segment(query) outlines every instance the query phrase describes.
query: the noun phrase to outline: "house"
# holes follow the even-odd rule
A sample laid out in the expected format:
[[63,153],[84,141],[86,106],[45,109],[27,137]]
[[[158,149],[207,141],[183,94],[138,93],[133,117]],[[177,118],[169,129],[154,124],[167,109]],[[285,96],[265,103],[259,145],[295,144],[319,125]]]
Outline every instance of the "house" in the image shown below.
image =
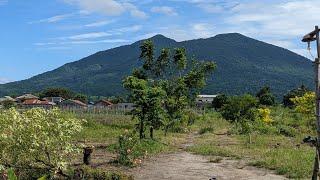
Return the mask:
[[2,98],[0,98],[0,109],[4,107],[12,107],[16,105],[16,100],[9,96],[5,96]]
[[61,97],[46,97],[42,99],[46,100],[50,102],[54,102],[52,103],[58,104],[64,101],[65,99]]
[[106,100],[101,100],[97,102],[93,105],[97,108],[108,108],[112,106],[114,104]]
[[196,104],[212,104],[213,101],[215,97],[219,96],[217,95],[198,95],[196,99]]
[[0,98],[0,105],[2,102],[11,101],[11,102],[15,102],[17,101],[13,98],[9,96],[5,96],[2,98]]
[[133,110],[134,108],[134,104],[132,103],[120,103],[112,105],[112,108],[116,110],[129,111]]
[[59,107],[63,109],[86,109],[88,107],[87,104],[84,103],[78,100],[75,100],[69,99],[67,100],[66,100],[58,104]]
[[49,109],[55,106],[56,104],[52,102],[47,101],[43,101],[36,99],[27,99],[21,104],[20,105],[21,107],[27,109],[34,108],[38,107],[46,109]]
[[24,95],[17,97],[16,100],[18,103],[22,103],[26,100],[37,100],[40,98],[31,94],[24,94]]

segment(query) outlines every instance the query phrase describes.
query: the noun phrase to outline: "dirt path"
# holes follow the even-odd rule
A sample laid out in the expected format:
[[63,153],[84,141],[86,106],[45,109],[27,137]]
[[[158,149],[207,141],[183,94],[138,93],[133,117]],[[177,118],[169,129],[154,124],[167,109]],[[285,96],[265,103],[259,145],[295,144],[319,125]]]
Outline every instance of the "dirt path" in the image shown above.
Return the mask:
[[254,167],[246,166],[246,163],[243,161],[231,160],[224,159],[218,163],[211,163],[207,157],[196,155],[190,153],[185,151],[185,147],[192,146],[194,135],[190,135],[188,138],[187,143],[182,145],[181,151],[175,153],[163,155],[149,159],[143,165],[132,170],[132,175],[133,173],[135,179],[140,180],[161,180],[165,179],[180,180],[208,180],[211,178],[219,180],[230,180],[234,179],[239,180],[243,179],[262,180],[278,180],[287,179],[282,176],[275,175],[270,171],[263,169],[259,169]]

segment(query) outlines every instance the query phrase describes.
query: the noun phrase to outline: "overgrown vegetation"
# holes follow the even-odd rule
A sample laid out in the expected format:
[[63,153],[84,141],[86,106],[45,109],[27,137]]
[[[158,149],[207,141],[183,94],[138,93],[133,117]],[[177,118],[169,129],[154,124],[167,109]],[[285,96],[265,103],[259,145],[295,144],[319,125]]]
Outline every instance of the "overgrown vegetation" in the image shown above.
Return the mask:
[[[314,148],[302,143],[302,139],[308,135],[314,135],[316,131],[314,113],[315,109],[314,105],[315,97],[314,93],[310,93],[300,88],[290,92],[298,92],[295,97],[289,99],[292,104],[289,109],[278,105],[270,106],[272,103],[262,103],[261,99],[262,95],[271,93],[268,88],[263,88],[257,95],[257,100],[254,96],[247,95],[232,97],[227,97],[217,112],[212,112],[204,116],[204,120],[196,122],[196,128],[200,130],[201,136],[197,138],[196,145],[189,148],[190,151],[203,155],[229,157],[234,158],[248,158],[251,165],[275,170],[279,174],[283,174],[290,178],[297,178],[297,179],[310,177],[312,173],[314,157]],[[204,127],[212,127],[213,131],[207,131]]]
[[81,150],[72,141],[72,137],[82,130],[82,120],[76,119],[61,112],[57,109],[50,110],[46,110],[38,108],[28,110],[24,112],[20,112],[13,108],[0,112],[0,121],[1,125],[0,130],[0,161],[1,169],[13,168],[18,173],[19,177],[26,177],[39,178],[41,174],[36,173],[36,177],[32,176],[33,172],[41,173],[54,176],[57,175],[63,175],[64,171],[70,166],[70,160]]

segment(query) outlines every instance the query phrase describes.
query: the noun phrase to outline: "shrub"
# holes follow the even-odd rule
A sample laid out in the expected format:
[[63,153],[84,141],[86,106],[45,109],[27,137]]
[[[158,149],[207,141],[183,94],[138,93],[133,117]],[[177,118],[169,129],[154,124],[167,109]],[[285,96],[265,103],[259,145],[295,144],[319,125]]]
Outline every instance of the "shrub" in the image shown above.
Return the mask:
[[137,143],[138,140],[137,139],[133,134],[128,132],[128,130],[126,130],[124,135],[122,135],[119,137],[119,141],[118,154],[117,160],[119,164],[127,166],[132,166],[134,162],[133,151],[134,147]]
[[285,95],[284,94],[283,101],[284,106],[289,107],[293,107],[294,105],[294,104],[291,99],[296,97],[300,97],[304,95],[306,92],[310,92],[309,91],[303,84],[300,88],[294,89],[290,91]]
[[258,109],[259,117],[263,122],[264,122],[268,124],[272,122],[273,122],[273,121],[270,116],[271,110],[267,108],[260,108]]
[[226,104],[228,97],[226,95],[222,94],[220,95],[219,95],[216,97],[214,99],[212,103],[213,108],[216,110],[220,110],[224,104]]
[[152,139],[144,139],[140,140],[134,133],[130,133],[126,130],[124,134],[119,137],[119,140],[118,144],[115,144],[109,147],[108,149],[114,152],[118,153],[117,160],[116,158],[116,163],[118,163],[125,166],[133,167],[133,166],[141,164],[143,159],[150,154],[156,154],[161,152],[167,149],[168,147],[164,144],[160,142],[156,141]]
[[75,171],[73,177],[74,177],[73,179],[88,179],[107,180],[133,180],[133,178],[132,176],[128,176],[122,173],[118,172],[105,171],[100,169],[94,169],[90,167],[86,166],[84,166],[76,170]]
[[4,101],[1,103],[4,109],[9,109],[15,107],[16,107],[16,103],[12,101],[8,100]]
[[226,103],[221,109],[221,113],[223,117],[227,120],[234,121],[239,121],[245,119],[253,121],[256,119],[255,107],[256,108],[258,104],[258,100],[254,97],[250,95],[244,95],[242,96],[235,96],[228,99]]
[[303,95],[304,96],[292,98],[290,100],[294,103],[295,107],[295,111],[304,115],[308,117],[313,115],[315,112],[315,101],[316,97],[314,92],[308,92]]
[[264,87],[258,92],[256,96],[259,100],[259,102],[262,106],[263,105],[271,106],[275,104],[275,97],[271,92],[270,88],[266,86],[267,87]]
[[28,169],[46,169],[47,173],[60,172],[66,169],[71,161],[76,152],[80,152],[79,150],[72,141],[72,137],[81,131],[82,127],[82,121],[69,116],[57,109],[50,110],[46,110],[38,108],[33,109],[22,112],[18,112],[16,109],[12,108],[4,111],[0,114],[0,153],[0,165],[7,167],[12,167],[21,172],[22,172]]
[[208,133],[212,133],[214,130],[214,128],[212,127],[203,127],[205,128],[201,128],[199,131],[200,136],[202,134]]

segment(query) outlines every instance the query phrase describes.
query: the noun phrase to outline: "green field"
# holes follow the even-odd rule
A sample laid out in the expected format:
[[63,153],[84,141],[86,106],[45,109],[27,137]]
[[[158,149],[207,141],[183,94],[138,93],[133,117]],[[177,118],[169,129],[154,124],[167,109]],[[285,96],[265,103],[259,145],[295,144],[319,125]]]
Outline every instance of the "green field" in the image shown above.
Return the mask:
[[[314,148],[302,143],[303,138],[308,135],[314,135],[315,130],[313,120],[296,113],[293,110],[280,107],[273,107],[271,117],[274,121],[273,124],[255,127],[255,130],[249,135],[239,134],[237,126],[223,119],[218,112],[208,111],[197,119],[193,125],[187,127],[187,131],[182,133],[170,132],[166,137],[161,130],[156,131],[155,140],[147,139],[139,142],[135,153],[136,157],[146,158],[144,152],[148,151],[148,156],[152,156],[161,153],[165,153],[177,151],[180,144],[185,142],[188,135],[195,134],[194,145],[188,148],[190,152],[212,157],[226,157],[234,159],[245,159],[249,165],[275,170],[276,173],[291,178],[305,178],[311,176],[314,157]],[[129,129],[134,129],[135,123],[129,115],[86,114],[80,114],[77,118],[87,119],[83,132],[75,139],[89,143],[103,143],[109,147],[105,150],[116,154],[115,148],[119,136]]]

